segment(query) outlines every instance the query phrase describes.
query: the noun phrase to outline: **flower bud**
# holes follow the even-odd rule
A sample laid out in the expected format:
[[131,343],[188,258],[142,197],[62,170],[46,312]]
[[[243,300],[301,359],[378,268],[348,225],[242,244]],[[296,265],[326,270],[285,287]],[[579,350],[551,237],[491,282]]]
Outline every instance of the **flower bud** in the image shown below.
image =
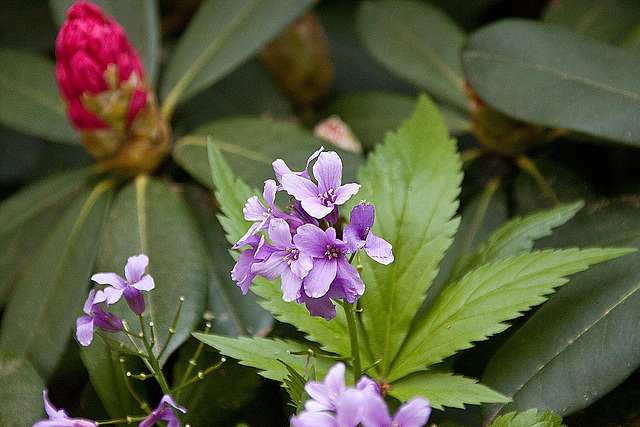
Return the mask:
[[123,29],[113,18],[104,16],[98,7],[86,1],[81,1],[74,4],[67,12],[67,20],[62,26],[56,40],[56,77],[61,95],[66,102],[68,118],[81,137],[87,149],[99,162],[103,169],[133,174],[152,171],[159,165],[168,151],[169,127],[158,111],[155,95],[150,88],[140,59],[135,49],[131,46]]
[[465,81],[465,91],[467,95],[469,115],[473,126],[473,131],[476,137],[486,150],[504,156],[517,157],[536,147],[544,145],[550,141],[550,134],[545,127],[510,117],[497,110],[484,102],[473,90],[469,83]]

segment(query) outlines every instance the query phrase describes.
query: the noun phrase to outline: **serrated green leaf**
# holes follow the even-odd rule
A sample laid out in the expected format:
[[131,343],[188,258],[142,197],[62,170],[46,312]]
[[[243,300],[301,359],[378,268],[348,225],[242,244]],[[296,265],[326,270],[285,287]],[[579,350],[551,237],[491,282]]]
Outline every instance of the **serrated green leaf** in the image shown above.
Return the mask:
[[459,279],[468,272],[476,269],[483,265],[497,262],[510,257],[522,255],[531,252],[535,240],[551,234],[553,228],[560,226],[570,220],[584,206],[584,202],[577,202],[573,204],[561,206],[533,214],[523,218],[516,218],[511,220],[497,230],[480,246],[476,252],[461,260],[454,269],[449,280],[451,282]]
[[[135,414],[141,414],[142,410],[129,391],[125,381],[129,381],[139,395],[144,397],[144,386],[138,381],[131,379],[125,379],[126,370],[133,373],[146,372],[146,368],[139,358],[120,355],[118,351],[110,347],[100,337],[96,336],[89,347],[80,346],[80,354],[83,364],[87,370],[92,384],[102,404],[112,418],[121,418]],[[125,361],[123,365],[120,361],[121,356]]]
[[[285,122],[255,118],[234,118],[214,121],[204,125],[195,130],[193,134],[179,139],[174,149],[173,155],[177,162],[201,182],[211,188],[213,183],[210,178],[210,167],[207,161],[206,150],[208,138],[212,139],[236,175],[241,178],[252,187],[262,189],[264,181],[268,179],[275,179],[272,162],[281,157],[293,170],[302,170],[309,156],[321,146],[328,146],[327,142],[313,136],[310,132]],[[331,146],[330,149],[339,153],[343,161],[343,182],[352,182],[362,162],[362,157]]]
[[285,365],[288,375],[283,381],[283,383],[286,388],[291,400],[288,404],[294,407],[297,411],[306,399],[302,400],[305,395],[304,387],[306,383],[305,378],[301,375],[292,367],[288,364],[278,359],[282,363]]
[[80,139],[67,121],[64,105],[58,93],[53,62],[34,53],[15,49],[1,48],[0,53],[0,122],[10,128],[45,139],[57,142],[73,144],[80,144]]
[[462,54],[462,59],[466,77],[476,93],[488,104],[513,117],[545,126],[574,130],[634,145],[640,145],[640,127],[635,113],[640,107],[640,68],[636,67],[640,59],[640,55],[601,42],[583,34],[552,25],[523,19],[507,19],[486,26],[474,33]]
[[314,4],[316,0],[289,0],[276,2],[264,0],[246,0],[230,2],[222,2],[207,0],[201,4],[178,43],[163,75],[160,94],[166,105],[187,99],[209,85],[217,81],[253,55],[267,42],[285,28],[296,18],[301,15]]
[[[567,415],[588,406],[614,389],[638,368],[640,361],[640,334],[637,328],[630,326],[640,323],[640,287],[639,252],[591,267],[588,271],[578,274],[535,313],[504,344],[495,354],[485,370],[483,381],[513,399],[513,403],[508,406],[487,408],[486,418],[496,416],[499,411],[525,410],[532,407],[551,410],[561,415]],[[577,214],[575,218],[535,246],[579,246],[592,244],[640,247],[640,217],[636,198],[624,201],[616,201],[595,207],[591,206]]]
[[87,294],[87,288],[97,250],[104,221],[111,200],[113,183],[104,180],[91,191],[87,190],[72,203],[25,268],[25,273],[20,279],[7,305],[0,331],[0,346],[26,357],[45,379],[51,374],[64,352],[75,323],[76,314],[80,311]]
[[399,76],[463,111],[467,110],[467,102],[463,89],[463,74],[460,59],[460,53],[467,37],[463,30],[453,21],[435,6],[421,2],[404,0],[402,1],[370,1],[361,3],[357,16],[357,24],[360,37],[368,51],[387,68]]
[[460,350],[472,347],[472,342],[482,340],[509,327],[504,321],[521,316],[522,312],[545,301],[555,288],[564,284],[569,280],[564,277],[586,269],[590,265],[636,251],[634,249],[587,249],[547,250],[510,258],[493,264],[485,265],[465,276],[459,281],[445,288],[427,309],[427,313],[422,323],[412,330],[394,364],[389,377],[391,381],[438,362]]
[[400,400],[405,401],[416,396],[428,398],[433,409],[443,409],[444,406],[458,408],[464,408],[464,404],[474,404],[498,402],[508,402],[510,399],[491,389],[481,384],[476,380],[451,373],[441,372],[423,371],[393,382],[390,394]]
[[368,201],[376,207],[376,215],[373,232],[392,244],[395,261],[387,266],[375,263],[365,256],[361,259],[364,266],[362,274],[367,289],[360,301],[363,322],[372,352],[372,360],[382,359],[378,366],[381,376],[386,375],[408,332],[411,321],[422,302],[426,291],[437,274],[437,266],[451,242],[460,220],[454,217],[458,206],[459,186],[462,178],[461,167],[455,141],[451,139],[436,106],[426,97],[421,97],[411,118],[402,125],[397,134],[389,134],[384,145],[379,145],[360,172],[361,189],[357,197]]
[[[223,354],[238,360],[240,364],[253,367],[259,369],[259,374],[266,378],[281,382],[289,375],[286,366],[281,362],[284,362],[293,368],[298,374],[302,375],[307,361],[307,354],[291,354],[295,352],[305,353],[310,347],[298,342],[288,340],[270,339],[256,337],[250,338],[244,337],[234,338],[198,333],[193,333],[193,336],[206,344],[215,348]],[[321,357],[314,357],[313,362],[320,381],[336,361],[332,359]]]
[[0,388],[0,425],[9,426],[31,425],[41,418],[43,411],[43,399],[42,395],[45,385],[35,369],[26,359],[4,349],[0,349],[0,384],[3,384]]
[[[331,115],[338,115],[352,130],[366,150],[372,149],[377,143],[381,143],[389,130],[398,128],[404,120],[408,119],[415,108],[416,98],[412,96],[388,92],[361,92],[343,96],[330,104],[324,111],[324,117]],[[470,132],[471,124],[464,114],[455,109],[441,105],[438,107],[450,132],[455,135]]]
[[512,412],[499,417],[492,423],[490,427],[562,427],[562,417],[550,411],[545,411],[539,414],[537,413],[537,409],[532,409],[521,413]]
[[[157,341],[154,351],[157,355],[167,339],[181,298],[185,298],[176,327],[176,332],[161,359],[161,364],[188,338],[193,327],[200,319],[206,305],[208,275],[203,245],[196,226],[180,195],[171,189],[166,182],[140,175],[130,184],[120,191],[105,225],[103,239],[97,259],[96,271],[122,273],[128,257],[142,253],[148,254],[150,260],[147,271],[154,279],[156,288],[144,295],[146,305],[145,316],[148,321],[154,321]],[[139,330],[139,321],[122,298],[113,308],[114,313],[127,320],[133,330]]]
[[[99,6],[105,14],[113,17],[125,30],[131,44],[140,55],[144,63],[145,71],[150,81],[155,83],[160,57],[160,21],[157,0],[128,0],[124,3],[117,0],[94,0],[93,2]],[[66,19],[66,12],[76,0],[49,0],[50,7],[55,21],[59,28]]]

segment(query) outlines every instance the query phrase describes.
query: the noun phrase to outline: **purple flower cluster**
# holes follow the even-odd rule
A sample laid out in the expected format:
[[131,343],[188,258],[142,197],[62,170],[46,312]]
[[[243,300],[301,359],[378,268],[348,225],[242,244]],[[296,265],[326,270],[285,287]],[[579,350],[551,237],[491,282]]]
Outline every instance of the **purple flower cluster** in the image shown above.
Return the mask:
[[[36,422],[33,427],[93,427],[98,426],[97,422],[88,419],[80,418],[70,418],[64,409],[58,409],[52,405],[48,398],[47,390],[43,390],[43,396],[45,409],[48,419]],[[176,404],[171,395],[165,394],[160,401],[158,407],[140,422],[139,427],[149,427],[153,426],[159,421],[168,421],[167,427],[180,427],[179,421],[176,417],[171,407],[176,409],[183,413],[186,413],[186,408]]]
[[[360,185],[352,183],[342,185],[342,161],[336,152],[325,152],[321,148],[308,159],[304,172],[292,172],[281,158],[272,163],[278,184],[273,180],[265,181],[263,196],[266,206],[255,196],[248,200],[243,210],[245,219],[254,222],[248,231],[232,248],[237,249],[249,245],[240,255],[231,273],[232,278],[246,295],[253,278],[259,274],[270,281],[280,277],[284,301],[305,303],[311,315],[331,320],[337,313],[331,299],[345,299],[352,304],[364,293],[364,284],[357,271],[345,257],[363,248],[371,258],[385,265],[393,262],[392,247],[388,242],[370,232],[376,211],[373,206],[362,202],[353,209],[350,216],[350,223],[339,238],[336,226],[338,218],[338,206],[343,204],[359,191]],[[283,213],[274,205],[277,191],[284,191],[292,197],[288,213]],[[308,172],[309,164],[316,159],[312,171],[317,183],[313,182]],[[267,242],[264,235],[258,233],[266,230],[271,243]]]
[[109,285],[103,290],[91,290],[82,310],[88,315],[79,317],[76,322],[76,335],[80,345],[89,346],[93,339],[94,327],[107,332],[118,332],[124,329],[122,322],[116,315],[104,311],[99,303],[105,303],[106,307],[117,302],[123,295],[132,311],[138,316],[145,311],[145,303],[141,291],[150,291],[156,287],[152,276],[143,274],[149,262],[148,256],[144,254],[135,256],[129,257],[125,269],[125,279],[115,273],[98,273],[93,275],[91,279],[99,284]]
[[338,363],[331,368],[322,383],[316,382],[308,382],[305,386],[305,390],[311,398],[305,404],[305,410],[290,419],[292,427],[355,427],[359,425],[366,427],[421,427],[426,424],[431,412],[431,408],[428,400],[421,397],[411,399],[399,407],[392,418],[389,412],[387,405],[381,395],[378,385],[370,377],[362,376],[355,387],[347,388],[345,384],[345,367],[344,363]]

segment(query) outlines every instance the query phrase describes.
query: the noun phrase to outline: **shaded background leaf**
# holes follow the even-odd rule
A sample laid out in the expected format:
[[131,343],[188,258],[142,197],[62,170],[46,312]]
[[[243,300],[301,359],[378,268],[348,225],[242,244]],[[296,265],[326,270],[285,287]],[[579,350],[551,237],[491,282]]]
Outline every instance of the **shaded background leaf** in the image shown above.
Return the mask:
[[30,425],[42,417],[44,406],[41,393],[44,389],[44,383],[33,366],[24,358],[4,349],[0,349],[0,384],[3,384],[0,388],[0,424],[8,426]]

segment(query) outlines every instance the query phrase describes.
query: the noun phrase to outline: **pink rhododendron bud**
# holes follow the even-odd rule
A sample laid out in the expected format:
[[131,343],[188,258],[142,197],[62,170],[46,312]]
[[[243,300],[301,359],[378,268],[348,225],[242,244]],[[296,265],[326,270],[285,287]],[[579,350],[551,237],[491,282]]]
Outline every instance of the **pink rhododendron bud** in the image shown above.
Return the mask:
[[341,120],[336,114],[320,122],[314,127],[313,134],[316,136],[327,141],[333,145],[348,151],[358,154],[362,154],[363,151],[361,143],[353,133],[348,125]]
[[74,4],[67,12],[67,20],[62,26],[56,40],[56,76],[61,94],[66,103],[69,120],[79,133],[87,149],[100,163],[104,169],[134,174],[153,170],[159,165],[168,151],[169,131],[167,123],[159,114],[155,95],[149,86],[140,57],[129,42],[123,29],[113,18],[104,16],[99,8],[90,2],[81,1]]

